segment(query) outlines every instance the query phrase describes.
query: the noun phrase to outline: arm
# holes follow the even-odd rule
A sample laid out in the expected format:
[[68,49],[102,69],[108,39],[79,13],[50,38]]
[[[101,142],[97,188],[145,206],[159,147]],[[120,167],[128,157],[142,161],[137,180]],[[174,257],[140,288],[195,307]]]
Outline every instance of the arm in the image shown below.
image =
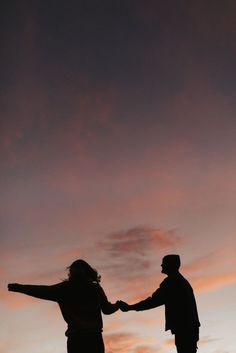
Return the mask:
[[56,301],[58,300],[58,286],[60,285],[24,285],[16,283],[13,283],[8,285],[8,290],[10,291],[22,293],[27,295],[41,299]]
[[101,286],[100,288],[100,295],[101,305],[101,309],[103,313],[104,314],[108,315],[112,314],[118,310],[119,308],[118,302],[114,303],[110,303],[108,300],[106,295]]
[[132,310],[139,311],[147,310],[160,306],[164,304],[164,296],[163,289],[160,287],[149,297],[137,303],[130,305],[124,302],[120,301],[119,302],[119,306],[122,311],[128,311]]

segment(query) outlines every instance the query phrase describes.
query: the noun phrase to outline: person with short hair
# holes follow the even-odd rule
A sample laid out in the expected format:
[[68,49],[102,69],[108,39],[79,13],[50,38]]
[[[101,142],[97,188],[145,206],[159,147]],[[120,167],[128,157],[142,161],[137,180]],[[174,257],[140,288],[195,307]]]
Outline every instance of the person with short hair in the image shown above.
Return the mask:
[[179,255],[171,254],[164,257],[161,264],[162,270],[161,272],[168,275],[160,285],[160,286],[150,297],[135,304],[130,305],[122,301],[119,301],[120,309],[124,312],[132,310],[140,311],[154,308],[163,305],[165,306],[165,317],[166,321],[165,330],[171,330],[171,333],[175,335],[175,343],[178,353],[196,353],[197,347],[197,343],[199,339],[199,330],[200,324],[198,316],[197,308],[193,290],[190,284],[181,274],[179,270],[181,264]]

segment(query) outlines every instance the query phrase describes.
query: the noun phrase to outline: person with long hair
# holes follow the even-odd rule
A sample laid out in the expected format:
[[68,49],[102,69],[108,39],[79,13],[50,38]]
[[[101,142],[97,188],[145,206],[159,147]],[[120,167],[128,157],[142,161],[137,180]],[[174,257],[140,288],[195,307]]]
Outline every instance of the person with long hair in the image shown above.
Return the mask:
[[58,303],[63,317],[68,326],[65,334],[67,337],[67,349],[68,353],[104,353],[104,344],[102,334],[103,328],[102,313],[108,315],[116,312],[119,308],[118,302],[113,304],[109,302],[103,289],[99,283],[100,279],[98,272],[82,259],[78,259],[71,264],[68,268],[69,271],[67,280],[54,285],[26,285],[15,283],[8,284],[8,290],[21,293],[41,299],[54,301]]

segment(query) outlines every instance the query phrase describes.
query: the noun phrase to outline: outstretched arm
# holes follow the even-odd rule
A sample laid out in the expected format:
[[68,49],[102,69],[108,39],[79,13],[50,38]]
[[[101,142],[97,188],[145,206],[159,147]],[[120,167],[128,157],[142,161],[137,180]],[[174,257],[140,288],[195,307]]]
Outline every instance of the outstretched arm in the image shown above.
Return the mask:
[[121,311],[126,312],[131,310],[140,311],[151,309],[162,305],[164,304],[164,294],[162,289],[160,288],[158,288],[152,295],[144,300],[141,301],[134,304],[130,305],[125,302],[121,301],[118,301],[118,304]]
[[101,286],[100,289],[100,295],[101,305],[101,309],[103,313],[104,314],[108,315],[112,314],[118,310],[119,310],[119,306],[118,301],[116,303],[112,303],[108,301],[107,296]]
[[58,285],[30,285],[26,285],[15,283],[10,283],[12,284],[8,284],[8,290],[10,291],[22,293],[30,296],[38,298],[47,300],[56,301],[58,300]]

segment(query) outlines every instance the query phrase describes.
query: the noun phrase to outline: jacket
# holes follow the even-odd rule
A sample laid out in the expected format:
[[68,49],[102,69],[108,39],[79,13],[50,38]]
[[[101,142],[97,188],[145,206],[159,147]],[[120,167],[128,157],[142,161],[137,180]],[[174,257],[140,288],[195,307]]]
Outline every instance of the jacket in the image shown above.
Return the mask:
[[132,308],[137,311],[145,310],[157,307],[165,304],[165,330],[171,330],[172,333],[174,333],[185,330],[192,331],[192,332],[197,331],[200,325],[195,298],[192,287],[186,279],[178,272],[176,274],[168,276],[160,285],[160,286],[151,296],[144,300],[131,306]]
[[65,281],[54,285],[19,285],[19,289],[17,291],[37,298],[54,301],[58,303],[63,317],[68,325],[68,328],[65,334],[68,336],[71,334],[78,332],[102,332],[103,324],[101,312],[105,314],[111,314],[117,310],[116,305],[109,302],[104,291],[100,285],[96,283],[74,283],[71,281]]

